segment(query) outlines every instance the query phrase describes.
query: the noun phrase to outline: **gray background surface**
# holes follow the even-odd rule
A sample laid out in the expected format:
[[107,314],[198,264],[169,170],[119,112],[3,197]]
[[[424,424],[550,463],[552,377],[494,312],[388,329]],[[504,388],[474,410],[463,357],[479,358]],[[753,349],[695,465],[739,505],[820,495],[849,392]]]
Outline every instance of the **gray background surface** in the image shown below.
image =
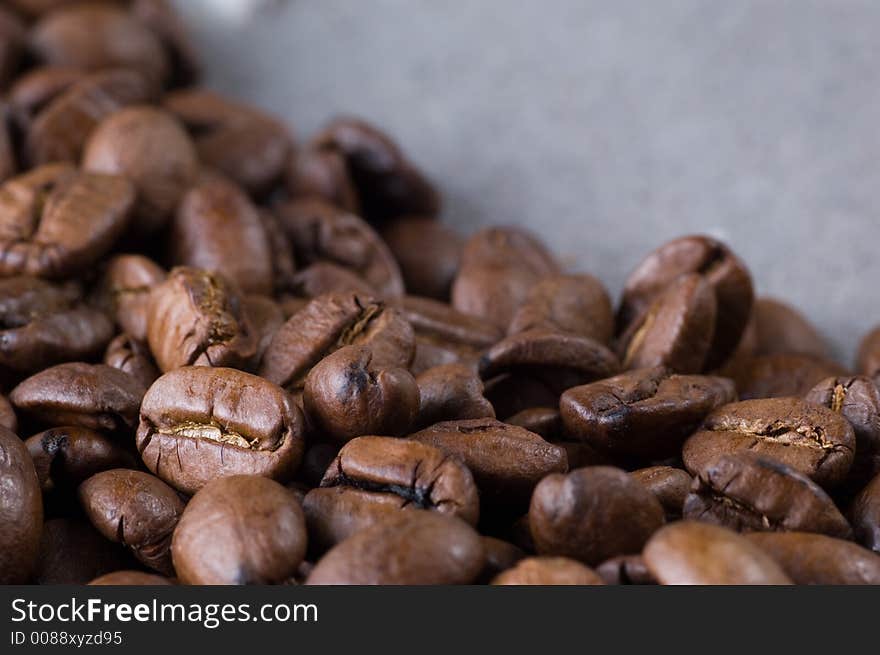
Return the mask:
[[490,223],[514,223],[536,229],[571,267],[599,275],[616,295],[630,269],[657,244],[684,233],[705,232],[724,238],[751,266],[759,292],[783,297],[801,308],[833,342],[840,359],[849,362],[860,334],[880,320],[880,128],[880,3],[875,0],[445,0],[181,0],[180,4],[205,56],[209,85],[266,107],[286,119],[303,138],[336,113],[356,113],[386,128],[439,185],[445,195],[445,219],[465,232]]

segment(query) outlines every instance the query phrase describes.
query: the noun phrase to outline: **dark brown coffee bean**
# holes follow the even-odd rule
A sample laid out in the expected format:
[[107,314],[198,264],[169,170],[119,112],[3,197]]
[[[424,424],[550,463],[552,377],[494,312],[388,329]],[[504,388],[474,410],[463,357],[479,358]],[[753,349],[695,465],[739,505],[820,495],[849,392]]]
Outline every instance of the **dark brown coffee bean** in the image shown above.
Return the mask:
[[455,231],[433,218],[425,217],[404,217],[383,226],[381,234],[400,267],[407,292],[410,294],[448,301],[453,281],[457,273],[464,241]]
[[748,452],[741,452],[730,455],[723,455],[697,476],[683,507],[683,517],[726,526],[741,532],[760,531],[802,531],[822,533],[841,538],[852,538],[852,529],[824,491],[808,478],[777,460]]
[[150,387],[143,399],[136,443],[147,468],[177,489],[192,494],[214,478],[240,474],[263,475],[283,482],[291,478],[299,465],[303,449],[303,421],[301,413],[286,392],[264,379],[234,369],[201,367],[184,367],[165,374]]
[[359,213],[360,207],[357,192],[348,171],[345,157],[339,151],[310,147],[300,151],[290,159],[286,175],[287,190],[292,198],[300,198],[315,197],[320,198],[348,212]]
[[672,523],[656,532],[645,547],[643,556],[650,573],[663,585],[787,585],[792,583],[781,567],[767,554],[748,539],[730,530],[718,526],[690,521]]
[[578,275],[555,275],[543,279],[530,289],[523,303],[515,313],[508,329],[508,335],[539,328],[568,332],[593,339],[604,344],[610,343],[613,334],[614,322],[613,311],[608,294],[601,282],[591,275],[582,274]]
[[41,425],[56,426],[70,425],[111,432],[131,430],[137,423],[138,410],[146,389],[137,379],[117,369],[101,364],[95,365],[75,362],[62,364],[46,369],[26,379],[11,392],[10,399],[17,410],[28,416]]
[[577,561],[563,557],[531,557],[522,560],[512,568],[502,573],[492,581],[493,585],[599,585],[605,584],[596,572]]
[[331,293],[344,293],[348,292],[368,296],[377,296],[375,289],[362,278],[348,269],[333,263],[324,261],[319,261],[297,272],[291,279],[288,290],[293,293],[306,298],[312,298]]
[[463,313],[475,315],[493,323],[501,329],[506,331],[518,307],[525,301],[531,288],[544,277],[559,273],[559,268],[552,256],[534,236],[522,229],[510,227],[497,227],[483,230],[473,235],[466,243],[462,256],[462,262],[452,288],[451,296],[453,308]]
[[596,572],[606,585],[656,585],[657,581],[648,569],[641,555],[617,556],[605,561],[596,568]]
[[15,434],[4,428],[0,428],[0,523],[3,527],[0,531],[0,584],[23,584],[28,581],[35,568],[38,555],[43,523],[43,507],[39,481],[30,457],[24,444]]
[[273,291],[271,250],[267,235],[258,211],[243,191],[231,182],[216,176],[200,183],[184,194],[172,223],[170,240],[171,256],[174,263],[220,273],[246,293],[269,294]]
[[145,341],[147,337],[147,310],[151,290],[166,279],[166,272],[152,260],[142,255],[130,254],[113,256],[107,263],[96,299],[101,308],[115,319],[117,325],[130,336],[139,341]]
[[659,501],[665,512],[668,522],[680,518],[685,499],[689,493],[693,479],[685,470],[668,466],[653,466],[630,472],[631,476],[645,486]]
[[412,328],[399,311],[371,298],[346,293],[325,295],[313,300],[302,310],[293,316],[278,330],[263,357],[259,372],[262,377],[293,391],[300,391],[311,368],[328,355],[347,345],[368,346],[372,353],[372,365],[379,368],[408,368],[414,353],[414,337]]
[[495,418],[494,408],[483,395],[483,383],[473,369],[461,364],[448,364],[432,368],[419,375],[416,379],[420,394],[420,405],[415,427],[422,428],[444,421],[486,418]]
[[529,525],[538,553],[544,555],[560,555],[573,558],[590,565],[596,565],[613,556],[639,553],[648,538],[665,523],[663,509],[650,491],[623,471],[612,467],[588,467],[573,471],[566,475],[554,474],[545,477],[534,490],[529,511]]
[[878,475],[860,492],[853,502],[849,514],[856,540],[865,547],[874,551],[880,553],[880,475]]
[[146,390],[159,377],[160,373],[153,359],[147,346],[125,334],[121,334],[112,341],[108,346],[104,356],[104,364],[120,370],[135,378]]
[[639,369],[583,386],[571,388],[562,395],[559,405],[564,432],[568,439],[584,441],[598,449],[612,454],[645,457],[665,457],[677,454],[683,442],[712,410],[735,400],[736,394],[732,382],[725,378],[695,375],[675,375],[669,369],[659,368]]
[[[687,236],[666,243],[643,260],[627,280],[617,318],[618,331],[622,332],[647,311],[651,304],[683,275],[696,274],[703,278],[712,290],[716,301],[716,320],[711,332],[711,344],[706,352],[705,367],[709,371],[722,364],[736,348],[746,327],[753,301],[753,291],[750,273],[738,257],[723,243],[705,236]],[[699,372],[699,368],[688,372]]]
[[57,9],[44,17],[35,25],[31,33],[30,48],[37,60],[44,63],[92,71],[116,67],[129,68],[140,71],[156,84],[162,84],[169,72],[169,62],[161,43],[151,31],[124,9],[101,3],[84,3]]
[[244,310],[239,290],[223,277],[202,269],[178,267],[170,272],[167,279],[151,291],[147,311],[147,336],[150,349],[160,370],[168,371],[184,366],[218,366],[245,367],[256,355],[258,343],[254,327]]
[[401,436],[413,427],[419,410],[419,387],[411,374],[404,368],[377,366],[373,361],[373,354],[369,347],[357,346],[346,346],[327,356],[310,371],[305,381],[303,399],[305,412],[310,426],[317,430],[324,438],[338,442],[346,442],[355,437],[371,434]]
[[858,349],[856,366],[859,372],[876,380],[880,378],[880,327],[877,327],[864,336],[860,344]]
[[749,533],[748,538],[776,561],[795,584],[842,585],[880,585],[880,556],[851,542],[818,534],[791,532],[787,533]]
[[83,427],[70,426],[55,428],[33,435],[24,442],[32,459],[44,494],[57,489],[69,491],[74,489],[85,480],[102,471],[120,468],[135,468],[137,464],[133,455],[120,445],[98,432]]
[[373,493],[381,497],[390,494],[398,495],[413,506],[459,517],[471,524],[476,524],[479,514],[479,504],[476,487],[470,471],[461,461],[443,450],[424,443],[387,437],[366,436],[355,439],[344,446],[329,467],[321,483],[322,487],[347,486]]
[[292,147],[292,139],[285,127],[272,117],[252,107],[233,102],[207,90],[199,89],[185,89],[166,96],[163,100],[164,108],[177,116],[192,133],[200,159],[203,163],[220,171],[252,194],[260,194],[271,190],[283,173]]
[[180,123],[167,112],[145,105],[124,108],[103,120],[90,136],[84,151],[82,165],[86,171],[124,176],[132,182],[137,192],[137,202],[131,229],[137,235],[149,235],[164,226],[187,189],[195,183],[199,165],[194,145]]
[[135,563],[121,547],[109,541],[96,531],[88,521],[62,518],[45,521],[40,546],[40,552],[33,582],[45,585],[73,584],[80,585],[86,584],[98,576],[130,567]]
[[791,396],[803,396],[822,380],[829,377],[845,376],[848,372],[834,362],[800,354],[778,354],[750,357],[732,362],[719,373],[733,379],[741,399],[772,398]]
[[162,576],[133,570],[121,570],[106,574],[98,577],[89,582],[89,586],[162,586],[175,584],[170,580]]
[[359,217],[316,198],[307,198],[289,202],[275,209],[294,249],[297,261],[302,265],[310,265],[320,261],[327,261],[348,269],[363,279],[382,297],[401,296],[404,292],[403,279],[398,265],[391,252],[375,230]]
[[524,551],[512,543],[494,537],[480,536],[485,549],[486,560],[482,571],[476,583],[481,584],[488,584],[501,573],[513,568],[519,561],[526,557]]
[[558,440],[562,432],[562,424],[559,409],[551,407],[533,407],[524,410],[507,418],[506,423],[526,429],[539,435],[546,440]]
[[174,532],[172,550],[175,570],[183,584],[263,584],[279,582],[292,575],[305,557],[307,542],[305,520],[299,503],[289,491],[279,484],[263,477],[241,475],[214,480],[203,487],[189,502]]
[[246,296],[242,299],[243,313],[249,318],[252,323],[257,343],[256,350],[251,368],[256,369],[275,334],[285,322],[284,314],[279,304],[266,296],[252,294]]
[[271,277],[273,293],[278,294],[288,292],[292,289],[296,270],[296,264],[293,253],[293,248],[277,216],[267,208],[259,207],[258,213],[266,238],[269,248],[272,273]]
[[682,456],[686,468],[694,475],[702,474],[722,455],[744,451],[749,451],[774,458],[806,475],[822,486],[829,487],[838,484],[844,480],[852,464],[856,442],[852,427],[840,414],[797,398],[775,398],[743,401],[719,407],[707,417],[701,430],[688,439],[684,446]]
[[126,227],[135,199],[134,189],[128,181],[118,176],[79,172],[64,163],[41,167],[7,181],[0,189],[0,274],[7,276],[23,273],[51,278],[65,278],[86,270],[111,248]]
[[705,277],[698,274],[688,274],[675,279],[668,286],[641,315],[632,321],[618,342],[618,352],[625,368],[633,369],[663,366],[681,373],[698,373],[704,369],[712,343],[717,315],[717,305],[714,290]]
[[337,118],[313,139],[313,147],[320,150],[341,153],[356,187],[360,204],[366,218],[373,222],[409,215],[430,216],[438,215],[440,208],[440,197],[432,185],[406,157],[390,138],[375,127],[361,120],[350,118]]
[[408,437],[413,440],[436,447],[448,455],[464,462],[473,474],[484,501],[494,505],[516,506],[526,502],[536,485],[550,473],[561,473],[567,471],[567,462],[564,450],[545,441],[537,435],[521,428],[503,423],[492,418],[440,422]]
[[17,418],[13,407],[5,395],[0,394],[0,426],[13,432],[17,432],[18,426]]
[[359,532],[337,545],[318,562],[306,580],[306,584],[315,585],[348,584],[385,585],[425,584],[467,584],[473,582],[483,568],[485,561],[485,549],[478,533],[463,521],[436,512],[407,512]]
[[140,562],[165,575],[174,575],[170,551],[172,534],[184,510],[184,504],[175,490],[154,476],[136,470],[114,469],[95,474],[80,485],[78,493],[80,501],[90,521],[105,538],[128,547]]
[[752,315],[755,329],[753,355],[763,355],[787,353],[797,353],[825,359],[830,356],[828,345],[816,330],[799,311],[787,304],[773,298],[764,297],[756,300]]
[[542,328],[537,328],[507,337],[490,348],[479,360],[479,372],[484,381],[506,373],[518,373],[537,377],[558,394],[571,387],[611,376],[619,371],[619,362],[613,353],[599,342],[589,338]]
[[43,109],[55,98],[62,94],[74,84],[86,77],[86,73],[80,70],[63,67],[44,66],[35,68],[18,76],[8,91],[7,98],[10,114],[9,119],[19,134],[27,134],[36,115]]

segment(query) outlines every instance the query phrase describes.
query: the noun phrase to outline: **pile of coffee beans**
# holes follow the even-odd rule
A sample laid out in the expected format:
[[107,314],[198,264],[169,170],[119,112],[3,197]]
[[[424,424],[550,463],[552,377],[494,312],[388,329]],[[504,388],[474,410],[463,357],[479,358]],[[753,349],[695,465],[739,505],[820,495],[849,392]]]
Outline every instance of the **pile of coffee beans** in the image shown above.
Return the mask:
[[795,309],[777,300],[756,297],[748,267],[726,245],[706,236],[686,236],[661,246],[634,267],[616,309],[601,281],[589,274],[568,272],[536,235],[516,227],[494,227],[463,237],[439,221],[441,195],[390,137],[362,120],[339,117],[309,139],[296,139],[281,120],[196,86],[199,67],[179,20],[165,1],[6,0],[0,7],[0,426],[0,582],[100,584],[878,584],[880,574],[880,327],[865,337],[853,369],[831,360],[825,341]]

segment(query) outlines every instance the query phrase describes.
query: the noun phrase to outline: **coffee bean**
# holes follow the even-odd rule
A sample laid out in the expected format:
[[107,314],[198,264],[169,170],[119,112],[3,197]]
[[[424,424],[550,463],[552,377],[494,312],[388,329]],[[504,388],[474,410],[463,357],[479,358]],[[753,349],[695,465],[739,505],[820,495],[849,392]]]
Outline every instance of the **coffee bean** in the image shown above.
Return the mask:
[[348,269],[326,261],[319,261],[299,271],[292,278],[288,289],[293,293],[308,298],[315,298],[325,294],[349,292],[366,296],[377,296],[376,290],[363,279]]
[[269,297],[253,294],[242,297],[242,313],[249,318],[252,324],[257,343],[257,347],[249,369],[256,369],[275,334],[285,322],[284,314],[280,305]]
[[404,282],[408,293],[448,302],[450,296],[452,283],[457,273],[464,241],[457,233],[434,218],[428,217],[404,217],[383,226],[381,234],[400,267]]
[[416,428],[424,428],[443,421],[485,418],[495,418],[494,408],[483,395],[483,384],[474,370],[462,364],[449,364],[430,368],[415,379],[419,389],[420,403],[416,424]]
[[269,249],[270,254],[272,291],[276,294],[289,292],[295,288],[296,263],[294,257],[292,246],[277,216],[271,210],[262,207],[258,209],[258,216],[262,226]]
[[795,396],[803,396],[822,380],[829,377],[847,376],[845,369],[833,362],[807,355],[782,353],[778,354],[747,357],[737,361],[731,361],[729,365],[719,371],[720,374],[733,379],[741,400]]
[[776,299],[764,297],[756,300],[753,308],[752,319],[754,326],[754,341],[750,354],[755,355],[766,355],[792,353],[807,355],[826,360],[830,355],[828,345],[817,331],[801,313],[790,305]]
[[109,541],[96,531],[89,522],[78,519],[59,518],[46,521],[43,529],[37,566],[34,576],[34,583],[46,585],[72,584],[83,585],[97,577],[132,566],[134,562],[120,546]]
[[27,134],[36,115],[54,99],[62,94],[74,84],[85,78],[87,74],[80,70],[70,68],[53,66],[40,66],[20,74],[8,90],[7,99],[10,114],[9,119],[19,134]]
[[714,525],[689,521],[684,521],[671,524],[657,531],[646,545],[643,556],[650,573],[663,585],[787,585],[792,583],[781,567],[767,554],[748,539],[730,530]]
[[307,540],[305,523],[301,506],[289,491],[274,481],[258,476],[241,475],[214,480],[203,487],[189,502],[174,532],[172,544],[174,567],[182,583],[190,584],[264,584],[282,581],[294,572],[305,556]]
[[159,377],[160,373],[146,345],[130,337],[126,334],[121,334],[112,341],[108,346],[104,356],[104,364],[127,373],[135,379],[146,389]]
[[522,560],[512,568],[500,574],[492,581],[492,585],[598,585],[605,584],[596,572],[577,561],[563,557],[531,557]]
[[596,568],[596,572],[606,585],[656,585],[657,581],[648,569],[642,555],[624,555],[614,557],[602,563]]
[[677,375],[667,368],[657,367],[631,371],[586,385],[569,389],[562,395],[559,405],[564,433],[568,439],[584,441],[600,450],[615,454],[642,457],[663,457],[677,454],[683,442],[712,410],[735,400],[736,394],[732,382],[725,378],[695,375]]
[[133,570],[121,570],[99,576],[88,583],[91,586],[162,586],[175,584],[170,580],[162,576]]
[[6,396],[0,393],[0,426],[16,433],[18,429],[18,421],[14,409]]
[[142,341],[147,340],[147,327],[149,296],[152,289],[162,283],[166,278],[166,272],[152,260],[141,255],[116,255],[108,261],[97,294],[97,304],[109,315],[113,317],[118,327],[135,339]]
[[120,543],[130,549],[138,560],[149,567],[165,575],[174,575],[170,551],[172,534],[184,510],[184,503],[175,490],[154,476],[136,470],[114,469],[98,473],[83,482],[78,491],[80,501],[91,523],[107,539]]
[[484,394],[493,406],[496,416],[507,421],[511,417],[525,410],[537,407],[558,406],[559,402],[559,386],[554,384],[552,380],[548,380],[546,376],[536,377],[523,372],[517,372],[499,376],[485,382],[484,389]]
[[0,584],[23,584],[28,581],[35,568],[38,555],[43,523],[43,509],[39,482],[33,464],[23,443],[15,434],[4,428],[0,428],[0,524],[3,528],[0,532]]
[[880,553],[880,475],[878,475],[863,489],[855,499],[850,509],[849,514],[856,540],[865,547]]
[[554,474],[546,476],[535,488],[529,512],[529,524],[538,554],[546,555],[560,555],[573,558],[590,565],[596,565],[613,556],[638,553],[649,538],[664,522],[663,508],[650,491],[623,471],[612,467],[588,467],[575,470],[566,475]]
[[285,179],[288,192],[292,198],[318,197],[348,212],[359,213],[360,205],[356,188],[348,172],[346,160],[341,152],[334,150],[309,147],[297,152],[290,160]]
[[657,499],[663,508],[668,522],[681,517],[684,502],[689,493],[693,481],[690,475],[684,470],[668,466],[653,466],[633,471],[630,475],[646,487]]
[[796,584],[843,585],[880,584],[880,556],[848,541],[812,533],[790,532],[786,533],[755,533],[748,535],[749,539],[776,561]]
[[521,428],[503,423],[492,418],[440,422],[410,436],[409,439],[438,448],[449,456],[458,458],[470,469],[485,502],[498,506],[512,505],[517,506],[524,504],[537,484],[549,474],[566,472],[567,462],[564,450],[545,441],[537,435]]
[[152,31],[160,40],[170,60],[172,69],[170,83],[174,86],[188,86],[198,81],[201,67],[196,53],[180,16],[168,0],[133,0],[131,7],[132,15]]
[[831,487],[843,481],[852,465],[855,447],[855,437],[852,427],[840,414],[797,398],[776,398],[748,400],[719,407],[707,417],[701,430],[688,439],[683,448],[682,457],[686,468],[694,475],[702,473],[723,454],[750,451],[772,457],[808,476],[822,486]]
[[377,585],[426,584],[469,584],[480,574],[485,562],[485,549],[479,535],[465,521],[433,512],[405,512],[399,516],[379,523],[355,534],[330,550],[316,565],[306,580],[306,584],[314,585],[349,584]]
[[518,562],[527,556],[520,548],[513,544],[495,537],[481,536],[486,555],[484,567],[478,579],[476,584],[488,584],[501,573],[514,567]]
[[864,336],[858,348],[856,365],[859,371],[865,375],[876,380],[880,377],[880,327],[877,327]]

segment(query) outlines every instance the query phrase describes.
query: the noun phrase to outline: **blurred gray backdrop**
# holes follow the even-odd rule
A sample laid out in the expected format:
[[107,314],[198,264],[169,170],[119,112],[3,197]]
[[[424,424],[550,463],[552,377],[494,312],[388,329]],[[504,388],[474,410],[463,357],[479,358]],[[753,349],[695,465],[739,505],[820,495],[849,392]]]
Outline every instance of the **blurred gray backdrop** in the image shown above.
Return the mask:
[[759,293],[781,296],[802,309],[832,341],[840,358],[849,363],[859,335],[880,320],[880,4],[871,0],[344,0],[179,0],[204,56],[210,86],[266,107],[286,119],[303,138],[336,113],[356,113],[386,128],[439,185],[445,196],[444,219],[466,232],[491,223],[521,224],[537,230],[572,268],[595,273],[617,294],[628,272],[646,252],[672,237],[691,232],[706,232],[728,241],[752,268]]

